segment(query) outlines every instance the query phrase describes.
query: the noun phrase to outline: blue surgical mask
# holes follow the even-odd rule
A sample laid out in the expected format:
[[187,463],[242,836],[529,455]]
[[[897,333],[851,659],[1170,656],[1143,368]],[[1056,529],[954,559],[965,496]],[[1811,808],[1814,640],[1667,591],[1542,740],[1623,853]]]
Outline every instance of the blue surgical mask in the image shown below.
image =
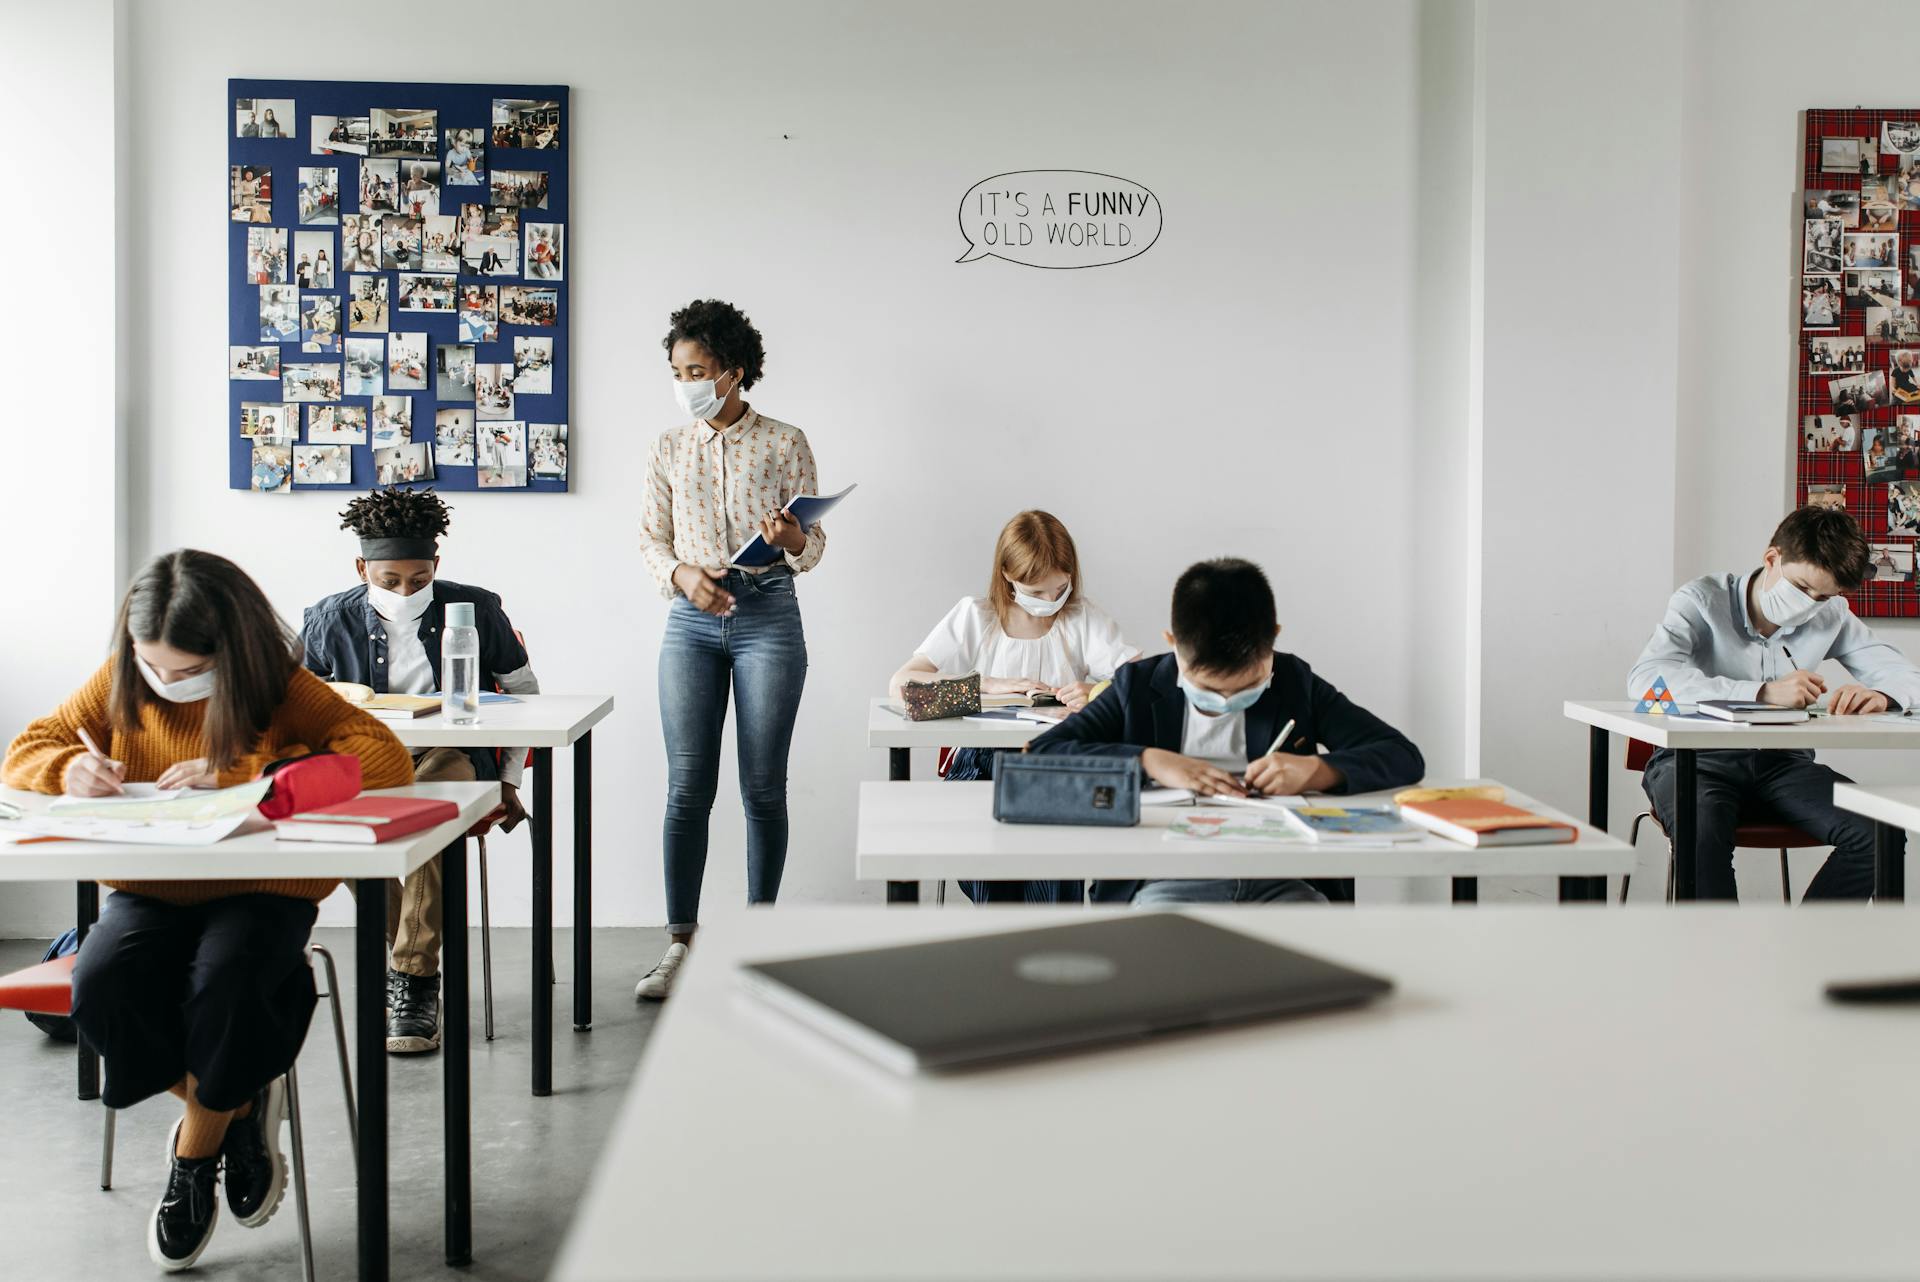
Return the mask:
[[1182,672],[1177,679],[1178,686],[1185,694],[1191,706],[1208,715],[1226,715],[1244,712],[1259,700],[1271,685],[1271,675],[1256,686],[1226,696],[1196,687]]

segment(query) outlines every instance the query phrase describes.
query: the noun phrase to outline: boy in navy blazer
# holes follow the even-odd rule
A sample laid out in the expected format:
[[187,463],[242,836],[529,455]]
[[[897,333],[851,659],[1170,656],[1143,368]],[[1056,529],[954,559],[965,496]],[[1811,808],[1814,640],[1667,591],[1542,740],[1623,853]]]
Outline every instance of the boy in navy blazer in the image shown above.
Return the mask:
[[[1132,662],[1118,670],[1111,686],[1081,710],[1031,742],[1030,752],[1137,757],[1144,775],[1162,786],[1190,789],[1200,797],[1369,792],[1417,783],[1425,770],[1420,752],[1404,735],[1342,694],[1297,657],[1272,650],[1279,629],[1273,591],[1260,568],[1242,559],[1220,559],[1196,564],[1182,574],[1173,591],[1168,653]],[[1156,904],[1211,902],[1326,902],[1323,890],[1301,880],[1177,880],[1096,883],[1095,900]],[[1274,752],[1267,749],[1290,721],[1293,727]]]

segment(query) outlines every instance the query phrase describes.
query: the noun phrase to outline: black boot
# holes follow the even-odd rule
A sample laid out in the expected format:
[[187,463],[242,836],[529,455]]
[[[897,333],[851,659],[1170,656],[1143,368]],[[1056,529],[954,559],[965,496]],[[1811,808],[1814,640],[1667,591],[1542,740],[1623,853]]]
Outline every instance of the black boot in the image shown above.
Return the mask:
[[273,1214],[284,1196],[288,1167],[280,1146],[281,1125],[286,1115],[285,1078],[276,1078],[255,1095],[249,1115],[230,1122],[221,1149],[227,1206],[241,1225],[249,1228],[263,1225]]
[[422,1053],[439,1049],[441,1042],[439,976],[417,977],[390,970],[388,976],[387,1050],[392,1053]]
[[216,1186],[220,1160],[218,1156],[186,1160],[173,1154],[180,1127],[177,1122],[168,1141],[169,1172],[167,1185],[150,1222],[148,1240],[150,1258],[164,1271],[181,1271],[193,1266],[209,1243],[217,1219],[218,1205]]

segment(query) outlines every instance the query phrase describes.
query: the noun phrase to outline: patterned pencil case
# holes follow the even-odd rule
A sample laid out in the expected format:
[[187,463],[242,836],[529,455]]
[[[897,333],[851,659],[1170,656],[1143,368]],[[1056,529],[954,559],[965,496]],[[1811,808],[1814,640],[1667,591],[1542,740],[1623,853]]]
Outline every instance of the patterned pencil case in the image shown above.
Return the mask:
[[994,818],[1003,823],[1104,826],[1134,826],[1140,822],[1141,771],[1138,759],[1095,756],[1042,756],[1006,753],[996,760],[994,783]]
[[977,673],[963,678],[924,682],[908,682],[902,686],[902,698],[907,718],[912,721],[944,719],[976,714],[981,711],[980,678]]

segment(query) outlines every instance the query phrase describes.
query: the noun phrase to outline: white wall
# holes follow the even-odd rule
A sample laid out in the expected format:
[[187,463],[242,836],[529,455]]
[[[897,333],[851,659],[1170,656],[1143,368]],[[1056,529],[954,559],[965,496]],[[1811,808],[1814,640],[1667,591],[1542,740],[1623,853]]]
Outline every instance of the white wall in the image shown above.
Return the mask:
[[[186,543],[230,554],[254,571],[285,613],[349,581],[353,544],[335,528],[336,496],[262,497],[221,489],[225,460],[221,97],[227,76],[564,82],[572,86],[575,491],[571,496],[459,495],[442,572],[501,590],[550,690],[612,688],[620,707],[598,737],[597,921],[609,924],[662,921],[657,829],[665,776],[652,688],[663,611],[635,556],[636,496],[647,443],[675,417],[658,340],[671,307],[706,294],[738,301],[766,333],[770,362],[755,404],[808,430],[827,486],[863,486],[834,523],[825,564],[801,584],[813,660],[793,758],[794,841],[783,900],[877,898],[850,878],[855,783],[883,776],[883,755],[864,747],[860,706],[959,595],[982,588],[997,527],[1020,507],[1046,505],[1077,533],[1089,587],[1139,643],[1155,649],[1172,578],[1192,559],[1235,552],[1264,562],[1280,593],[1287,643],[1380,712],[1425,738],[1434,714],[1412,715],[1418,640],[1401,622],[1412,573],[1413,328],[1416,8],[1411,4],[1219,4],[1172,23],[1163,4],[739,4],[684,25],[665,4],[550,5],[535,24],[518,3],[424,1],[406,10],[413,31],[513,32],[511,39],[290,42],[275,25],[232,21],[233,5],[205,0],[133,9],[133,186],[145,194],[132,238],[134,550],[141,555]],[[1046,272],[989,260],[961,266],[954,211],[970,183],[1005,170],[1052,165],[1110,172],[1146,183],[1164,202],[1167,232],[1143,258],[1097,270]],[[708,915],[743,899],[741,823],[727,766],[708,881]],[[495,847],[496,919],[525,921],[525,837]],[[378,29],[389,7],[348,3],[329,10],[334,30]],[[560,920],[567,918],[565,825],[557,855]]]

